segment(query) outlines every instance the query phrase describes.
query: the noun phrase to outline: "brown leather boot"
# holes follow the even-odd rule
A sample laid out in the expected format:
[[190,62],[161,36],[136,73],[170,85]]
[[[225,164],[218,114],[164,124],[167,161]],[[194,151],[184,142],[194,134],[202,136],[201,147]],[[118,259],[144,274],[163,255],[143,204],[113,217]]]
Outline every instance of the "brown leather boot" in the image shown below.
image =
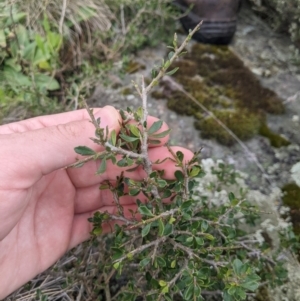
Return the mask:
[[233,37],[236,30],[237,13],[240,8],[242,0],[175,0],[174,3],[183,13],[185,12],[188,14],[180,19],[185,30],[193,29],[202,19],[203,21],[200,30],[192,37],[202,43],[217,44],[229,44]]

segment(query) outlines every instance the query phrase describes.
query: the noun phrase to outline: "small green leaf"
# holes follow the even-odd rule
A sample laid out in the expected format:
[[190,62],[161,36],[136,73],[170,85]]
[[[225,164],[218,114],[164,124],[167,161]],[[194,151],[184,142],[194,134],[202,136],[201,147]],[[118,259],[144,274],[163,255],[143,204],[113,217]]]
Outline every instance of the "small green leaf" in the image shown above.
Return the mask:
[[34,75],[34,79],[36,86],[40,89],[45,89],[51,91],[58,90],[60,87],[59,82],[58,84],[57,80],[52,77],[45,74],[39,73],[38,73]]
[[243,265],[242,261],[236,258],[233,262],[232,265],[233,269],[236,274],[240,274],[241,272],[241,268],[242,270]]
[[239,202],[239,200],[237,199],[235,199],[231,201],[231,205],[234,206],[236,206]]
[[172,216],[169,220],[169,224],[171,224],[171,225],[177,220],[173,217]]
[[228,290],[228,294],[232,296],[235,294],[236,290],[237,287],[235,286],[231,286]]
[[204,236],[206,239],[211,240],[211,241],[215,239],[214,236],[208,233],[205,233]]
[[241,300],[245,300],[247,295],[246,294],[245,290],[244,290],[240,287],[238,287],[236,293],[241,299]]
[[229,295],[227,291],[226,290],[223,294],[223,301],[234,301],[234,299]]
[[155,257],[157,258],[155,259],[158,265],[158,266],[162,267],[166,267],[166,262],[163,257],[157,256],[159,257]]
[[120,262],[117,262],[113,264],[114,269],[118,270],[117,269],[119,268],[120,264]]
[[149,216],[153,217],[154,216],[152,212],[145,206],[147,205],[142,204],[138,207],[138,211],[143,215]]
[[158,178],[157,183],[160,188],[163,188],[167,186],[167,182],[165,180],[159,179]]
[[135,162],[135,161],[128,157],[126,158],[127,164],[127,166],[130,166],[134,164]]
[[177,151],[176,154],[177,157],[180,162],[183,162],[184,156],[182,152],[181,151]]
[[236,199],[234,194],[233,194],[231,191],[228,195],[230,202]]
[[106,170],[106,158],[103,158],[99,167],[96,173],[98,175],[103,174]]
[[150,260],[150,258],[144,258],[144,259],[140,261],[139,265],[142,267],[144,267],[149,264]]
[[140,193],[140,189],[138,188],[133,188],[135,189],[130,189],[129,191],[129,195],[134,196],[138,195]]
[[186,242],[188,242],[189,243],[193,241],[194,237],[190,236],[192,237],[188,237],[186,240]]
[[183,182],[184,181],[184,177],[183,173],[179,170],[177,170],[174,175],[176,176],[174,177],[178,180],[176,181]]
[[149,232],[151,227],[151,223],[149,223],[145,225],[141,232],[142,237],[143,237],[147,236]]
[[208,228],[208,226],[209,226],[207,221],[202,221],[201,224],[201,230],[202,232],[206,232]]
[[6,38],[4,29],[0,29],[0,47],[5,48],[6,46]]
[[77,146],[79,147],[75,147],[74,149],[76,153],[84,156],[88,156],[95,155],[96,153],[95,151],[85,146]]
[[127,118],[127,117],[123,110],[120,110],[119,112],[121,116],[122,120],[126,120]]
[[203,238],[199,237],[195,237],[196,243],[200,246],[201,246],[205,243],[204,242]]
[[123,134],[118,135],[125,141],[128,142],[133,142],[139,140],[139,138],[135,137],[133,137]]
[[165,227],[163,222],[161,218],[158,220],[158,234],[159,236],[163,236]]
[[172,194],[172,192],[171,191],[167,189],[168,190],[164,190],[162,196],[161,197],[162,199],[169,198]]
[[173,225],[169,223],[168,222],[165,226],[163,236],[167,236],[173,233]]
[[151,135],[151,138],[155,138],[158,139],[166,137],[171,131],[171,129],[169,129],[160,133]]
[[184,211],[191,209],[191,208],[193,204],[193,200],[187,200],[189,201],[184,201],[182,205],[181,204],[181,209]]
[[151,127],[150,127],[148,131],[148,135],[150,136],[159,130],[162,126],[163,122],[162,120],[157,120],[159,121],[154,122]]
[[200,296],[201,292],[201,288],[197,285],[195,285],[194,288],[194,296]]
[[165,294],[169,292],[169,288],[170,287],[167,286],[163,287],[163,289],[161,291],[162,294]]
[[176,266],[176,260],[173,260],[171,263],[171,268],[175,268]]
[[157,140],[150,140],[149,138],[148,143],[154,145],[158,145],[162,142],[161,141]]
[[251,291],[255,291],[259,286],[259,283],[255,281],[251,281],[241,284],[242,287],[246,289]]
[[193,284],[190,284],[185,290],[183,294],[183,299],[186,300],[191,300],[192,298],[194,289]]
[[189,174],[190,177],[195,177],[200,173],[201,169],[201,167],[199,166],[193,166],[190,171]]
[[177,67],[172,70],[166,73],[166,75],[172,75],[176,73],[179,68],[180,67]]
[[140,137],[140,131],[136,125],[130,124],[129,125],[129,129],[132,134],[137,137]]
[[117,162],[117,166],[122,167],[126,167],[127,166],[127,162],[126,158],[124,158],[122,159]]
[[165,287],[167,284],[167,282],[163,280],[159,280],[159,284],[161,287]]
[[97,227],[92,230],[92,234],[97,236],[101,235],[103,231],[101,227]]
[[151,72],[151,76],[153,80],[158,74],[158,71],[156,69],[152,69]]
[[111,133],[111,142],[114,147],[116,144],[116,132],[114,129]]
[[168,60],[164,63],[163,67],[166,69],[170,66],[171,62]]
[[175,54],[174,51],[170,51],[172,52],[169,52],[168,57],[169,60],[171,60],[171,59],[174,55]]

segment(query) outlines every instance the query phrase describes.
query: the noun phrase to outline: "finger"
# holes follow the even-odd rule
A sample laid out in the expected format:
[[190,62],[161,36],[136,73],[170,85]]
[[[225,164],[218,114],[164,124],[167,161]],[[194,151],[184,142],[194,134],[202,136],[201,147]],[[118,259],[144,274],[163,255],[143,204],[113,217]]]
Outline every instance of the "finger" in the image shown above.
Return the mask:
[[[0,135],[4,134],[21,133],[28,131],[35,130],[47,127],[54,126],[71,122],[83,120],[90,119],[89,115],[86,109],[81,109],[83,110],[78,110],[74,111],[51,115],[41,116],[33,118],[0,126]],[[94,114],[98,114],[102,109],[100,108],[96,108],[92,110]]]
[[[29,187],[43,176],[53,171],[75,162],[77,156],[73,149],[80,145],[87,146],[94,149],[96,144],[89,139],[94,136],[95,129],[93,124],[87,119],[57,125],[26,132],[7,135],[0,135],[0,158],[5,158],[9,156],[13,160],[3,160],[0,167],[6,171],[3,174],[3,180],[0,176],[0,185],[6,185],[5,187],[22,189]],[[120,128],[119,122],[120,120],[120,114],[112,107],[108,106],[98,110],[94,117],[101,118],[101,127],[108,127],[109,131],[116,130],[117,133]],[[95,148],[99,151],[101,146]],[[15,179],[17,174],[17,180]]]
[[[77,189],[75,200],[75,206],[74,210],[76,214],[98,210],[99,208],[107,206],[116,206],[116,203],[113,194],[110,189],[99,189],[99,184],[84,188]],[[124,206],[131,205],[135,205],[138,198],[141,202],[146,202],[146,196],[141,192],[135,196],[125,195],[119,198],[120,205]],[[128,188],[126,184],[124,188],[124,193],[128,193]],[[113,185],[116,183],[110,183]]]
[[[103,182],[107,180],[114,181],[116,177],[120,176],[121,172],[124,172],[124,176],[130,178],[134,180],[140,180],[146,177],[146,173],[141,166],[131,173],[126,170],[133,168],[134,166],[123,168],[118,167],[117,165],[113,165],[109,160],[107,164],[106,172],[100,175],[96,175],[97,170],[100,164],[99,162],[92,161],[87,163],[81,168],[73,168],[68,170],[68,173],[72,182],[74,186],[78,188],[82,188],[91,186],[96,185]],[[152,162],[162,161],[166,158],[169,158],[163,162],[159,164],[153,164],[153,170],[164,170],[164,179],[174,179],[174,172],[179,169],[171,159],[172,156],[167,147],[161,146],[157,147],[149,149],[149,157]],[[193,153],[185,148],[179,147],[171,147],[173,152],[181,151],[184,155],[184,162],[187,162],[192,159]]]

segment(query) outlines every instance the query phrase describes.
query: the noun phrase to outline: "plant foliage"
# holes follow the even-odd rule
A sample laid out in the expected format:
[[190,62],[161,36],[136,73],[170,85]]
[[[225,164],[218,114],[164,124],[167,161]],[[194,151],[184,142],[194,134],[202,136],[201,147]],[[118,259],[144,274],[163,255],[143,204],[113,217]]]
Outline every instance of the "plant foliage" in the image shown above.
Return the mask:
[[[96,154],[90,149],[80,146],[75,151],[87,157],[68,167],[77,167],[90,160],[100,160],[98,174],[105,172],[108,160],[115,165],[126,168],[129,173],[139,167],[144,169],[146,176],[143,180],[137,181],[121,173],[115,184],[108,182],[100,184],[99,190],[109,189],[112,193],[119,213],[97,212],[89,220],[93,225],[92,236],[95,238],[102,233],[103,224],[118,221],[122,224],[116,224],[105,248],[110,250],[105,261],[104,274],[122,278],[124,284],[113,297],[107,288],[105,292],[106,300],[169,300],[183,300],[204,301],[206,295],[215,295],[226,301],[246,300],[247,296],[253,295],[263,283],[272,286],[281,285],[285,280],[287,275],[284,266],[285,261],[280,257],[281,248],[270,250],[270,244],[251,237],[242,225],[254,226],[260,215],[260,210],[247,199],[247,193],[241,189],[238,195],[230,191],[217,205],[197,188],[205,174],[198,158],[199,153],[195,153],[193,158],[187,163],[182,152],[175,153],[169,147],[170,159],[179,168],[174,174],[174,180],[164,180],[163,171],[154,171],[151,164],[160,162],[150,162],[147,149],[149,143],[159,143],[159,139],[168,135],[169,131],[160,132],[162,121],[158,121],[148,128],[147,123],[147,95],[152,87],[157,84],[160,78],[169,72],[170,65],[178,57],[197,28],[195,28],[180,47],[175,36],[168,59],[163,61],[159,69],[152,72],[153,79],[147,87],[142,83],[141,87],[135,86],[143,101],[143,106],[134,111],[129,108],[125,111],[121,111],[122,121],[120,135],[113,132],[109,137],[107,129],[101,128],[101,120],[95,120],[91,110],[87,108],[97,132],[94,142],[105,147],[105,151]],[[227,185],[235,184],[238,176],[225,164],[220,163],[218,169],[213,170],[219,181]],[[130,217],[126,216],[121,205],[120,198],[128,195],[136,197],[137,211],[132,213]],[[281,241],[286,242],[288,236],[283,232]],[[142,203],[141,198],[147,201]]]

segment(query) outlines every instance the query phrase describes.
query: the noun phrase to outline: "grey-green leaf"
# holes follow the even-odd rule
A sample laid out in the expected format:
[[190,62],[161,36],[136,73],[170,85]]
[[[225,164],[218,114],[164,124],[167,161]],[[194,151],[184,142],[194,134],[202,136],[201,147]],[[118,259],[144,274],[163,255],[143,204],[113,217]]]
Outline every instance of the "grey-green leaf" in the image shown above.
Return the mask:
[[163,122],[162,120],[157,120],[159,121],[154,122],[150,128],[149,127],[148,134],[151,135],[158,131],[162,126]]
[[172,70],[166,73],[166,75],[172,75],[176,73],[179,68],[180,67],[177,67]]
[[127,142],[133,142],[139,140],[139,138],[137,137],[131,137],[127,135],[123,134],[120,134],[120,137]]
[[81,155],[86,156],[95,155],[96,153],[95,151],[85,146],[77,146],[79,147],[75,147],[74,149],[76,153]]
[[142,237],[143,237],[147,236],[149,232],[151,227],[151,223],[149,223],[146,225],[145,226],[142,230],[141,235],[142,233]]
[[153,217],[154,216],[152,212],[146,207],[147,206],[143,204],[141,205],[140,205],[138,209],[140,213],[144,215]]
[[165,137],[170,133],[171,129],[169,129],[160,133],[151,135],[151,138],[157,138],[155,139],[159,138],[163,138]]
[[103,159],[102,159],[101,163],[96,173],[97,174],[99,175],[104,173],[106,170],[106,158],[105,158]]

